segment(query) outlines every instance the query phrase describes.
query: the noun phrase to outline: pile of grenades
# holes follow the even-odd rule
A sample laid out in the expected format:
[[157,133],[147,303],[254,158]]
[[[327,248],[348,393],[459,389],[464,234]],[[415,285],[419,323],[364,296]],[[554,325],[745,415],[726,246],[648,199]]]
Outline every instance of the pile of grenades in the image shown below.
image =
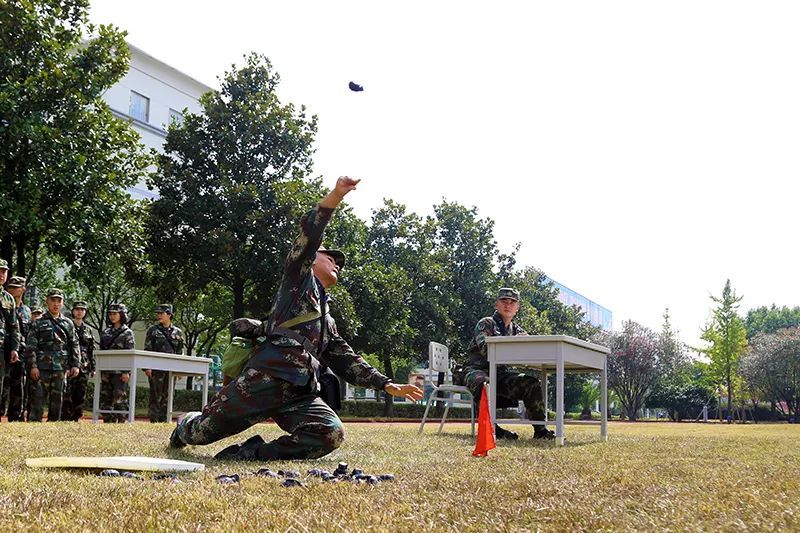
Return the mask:
[[[316,468],[308,469],[307,474],[313,478],[319,478],[324,482],[334,483],[339,482],[348,482],[356,484],[365,483],[371,485],[375,485],[381,482],[394,481],[396,477],[392,474],[370,475],[365,473],[362,469],[354,468],[351,472],[347,463],[341,462],[333,472]],[[285,478],[281,484],[284,487],[304,487],[305,483],[301,479],[300,471],[282,470],[275,472],[268,468],[261,468],[252,474],[256,476],[280,479]],[[240,480],[240,476],[236,474],[227,475],[223,474],[215,479],[221,484],[237,484]]]
[[[125,471],[120,472],[119,470],[112,469],[101,470],[97,475],[103,477],[119,477],[143,480],[143,477],[133,472]],[[153,475],[151,479],[156,480],[166,480],[176,484],[181,482],[176,473],[169,473],[161,472]]]

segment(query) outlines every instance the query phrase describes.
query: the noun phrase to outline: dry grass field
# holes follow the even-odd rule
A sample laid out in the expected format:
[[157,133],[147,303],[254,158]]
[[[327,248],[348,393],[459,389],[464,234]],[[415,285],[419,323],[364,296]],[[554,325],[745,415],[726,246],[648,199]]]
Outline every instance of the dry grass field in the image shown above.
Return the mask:
[[[342,448],[323,460],[274,463],[269,467],[305,471],[317,467],[333,470],[340,460],[371,473],[395,473],[397,480],[376,485],[328,484],[307,476],[306,488],[283,488],[278,480],[247,475],[266,464],[214,461],[212,455],[235,439],[175,452],[164,447],[173,425],[161,424],[108,425],[85,423],[0,424],[0,530],[103,531],[175,530],[180,531],[248,530],[306,531],[331,530],[466,531],[573,530],[800,530],[800,426],[777,425],[611,424],[609,442],[600,442],[595,428],[568,427],[568,446],[561,448],[530,440],[531,428],[521,428],[522,440],[512,443],[501,442],[488,458],[473,459],[467,424],[451,424],[446,435],[434,435],[435,426],[420,437],[414,424],[347,424],[347,439]],[[181,484],[145,479],[101,478],[89,471],[52,471],[27,469],[24,458],[55,455],[147,455],[199,461],[207,465],[205,472],[181,475]],[[214,480],[221,473],[243,474],[240,484],[223,486]],[[256,428],[268,439],[281,433],[278,427],[267,423]],[[254,434],[255,427],[240,438]]]

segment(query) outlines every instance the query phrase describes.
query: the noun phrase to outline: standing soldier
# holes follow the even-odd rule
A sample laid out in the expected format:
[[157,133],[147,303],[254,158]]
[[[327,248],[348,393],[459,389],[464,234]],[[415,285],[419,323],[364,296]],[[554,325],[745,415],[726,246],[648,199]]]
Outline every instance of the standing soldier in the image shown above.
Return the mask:
[[[528,335],[513,320],[520,308],[519,292],[512,288],[500,288],[495,304],[495,313],[491,316],[482,318],[475,327],[474,335],[468,347],[469,360],[465,368],[466,372],[465,379],[466,385],[472,394],[477,410],[484,387],[484,383],[489,383],[489,364],[487,356],[486,336],[505,336]],[[545,416],[541,385],[537,377],[510,371],[504,366],[497,366],[497,398],[515,401],[522,400],[526,408],[526,417],[531,420],[544,420]],[[534,439],[555,439],[554,433],[540,425],[534,425]],[[518,435],[495,424],[495,436],[499,439],[517,440]]]
[[81,357],[80,371],[78,375],[68,380],[66,387],[62,409],[62,420],[77,421],[82,417],[89,378],[95,376],[94,338],[92,330],[84,321],[87,310],[87,304],[83,301],[74,301],[72,308],[72,316],[76,331]]
[[27,337],[26,348],[26,363],[30,373],[31,385],[31,395],[29,421],[41,422],[43,416],[44,402],[48,401],[48,421],[58,421],[60,418],[66,368],[66,378],[78,375],[80,362],[80,353],[74,325],[71,320],[62,316],[63,294],[60,289],[52,288],[47,291],[46,303],[47,311],[44,316],[34,322]]
[[[7,367],[19,361],[19,352],[21,341],[14,297],[4,289],[0,289],[0,334],[2,335],[3,353],[0,362],[3,366],[0,369],[0,390],[2,390]],[[0,258],[0,287],[5,284],[9,270],[7,261]]]
[[[135,349],[134,333],[127,325],[127,310],[124,304],[118,303],[113,303],[108,307],[107,320],[108,327],[103,331],[100,341],[100,350],[106,350]],[[128,387],[129,373],[116,371],[101,372],[100,408],[113,410],[128,411]],[[104,413],[103,418],[104,422],[125,422],[126,418],[123,413]]]
[[[24,421],[23,410],[26,387],[26,374],[23,360],[19,361],[10,365],[5,377],[8,387],[8,403],[7,416],[9,421]],[[26,279],[18,276],[12,276],[8,284],[8,292],[14,297],[20,333],[20,347],[18,351],[24,354],[25,340],[31,326],[31,309],[23,303],[22,298],[26,290]],[[4,383],[3,391],[4,401],[6,397],[6,383]]]
[[[160,304],[154,310],[158,323],[149,327],[146,333],[144,348],[147,351],[161,352],[171,354],[182,354],[184,347],[183,332],[172,324],[173,309],[171,304]],[[169,387],[167,370],[143,370],[149,380],[149,416],[150,422],[166,422],[168,393]]]
[[258,422],[271,418],[288,434],[267,443],[257,434],[242,445],[234,445],[218,453],[216,457],[249,460],[307,459],[322,457],[340,446],[344,438],[344,427],[332,407],[335,397],[329,404],[320,396],[324,365],[352,384],[384,391],[390,395],[415,400],[422,398],[422,391],[414,385],[395,384],[355,353],[337,331],[335,322],[328,312],[327,292],[337,281],[345,258],[342,252],[320,248],[324,230],[344,196],[356,188],[359,181],[342,176],[331,191],[300,220],[300,232],[286,259],[283,277],[266,325],[240,318],[231,326],[234,333],[256,325],[253,338],[265,337],[254,349],[236,378],[221,389],[200,413],[188,413],[179,423],[170,438],[171,447],[208,444],[241,432]]

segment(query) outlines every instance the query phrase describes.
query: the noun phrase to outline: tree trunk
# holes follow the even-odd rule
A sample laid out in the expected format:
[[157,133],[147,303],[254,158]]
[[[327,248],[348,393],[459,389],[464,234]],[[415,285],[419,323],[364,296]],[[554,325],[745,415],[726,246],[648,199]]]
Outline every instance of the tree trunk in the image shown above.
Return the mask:
[[193,378],[193,376],[187,376],[186,385],[186,390],[192,390]]
[[232,290],[234,298],[233,309],[233,320],[244,316],[244,280],[242,280],[238,274],[236,274],[233,281]]
[[17,258],[14,270],[14,274],[18,276],[29,277],[26,273],[26,267],[25,252],[27,241],[25,234],[21,233],[15,236],[16,254]]
[[10,268],[13,266],[13,242],[11,234],[5,234],[0,242],[0,258],[5,259],[8,263]]
[[[730,417],[733,405],[732,400],[732,392],[731,381],[730,370],[727,376],[727,386],[728,414]],[[733,422],[729,419],[729,423]]]

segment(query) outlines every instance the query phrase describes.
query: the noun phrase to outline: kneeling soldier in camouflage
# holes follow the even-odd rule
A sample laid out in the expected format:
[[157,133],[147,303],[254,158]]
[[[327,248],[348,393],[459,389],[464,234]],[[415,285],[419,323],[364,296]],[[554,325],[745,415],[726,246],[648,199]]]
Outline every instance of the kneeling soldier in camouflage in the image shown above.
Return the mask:
[[56,421],[60,420],[66,368],[66,377],[78,376],[80,361],[80,353],[74,325],[71,320],[62,316],[60,312],[63,304],[63,292],[59,289],[52,288],[48,290],[46,302],[47,312],[32,324],[26,343],[26,363],[31,381],[31,397],[29,421],[41,421],[43,416],[44,403],[48,401],[48,421]]
[[343,197],[357,186],[359,181],[344,176],[338,180],[335,188],[300,220],[300,232],[286,260],[284,274],[267,325],[241,318],[233,323],[232,330],[240,332],[252,325],[258,331],[252,335],[258,342],[237,378],[222,388],[201,413],[189,413],[177,426],[170,439],[170,445],[176,447],[211,443],[243,431],[254,424],[271,418],[284,430],[290,433],[267,443],[258,436],[223,450],[216,457],[252,460],[302,459],[322,457],[340,446],[345,436],[342,423],[330,405],[320,397],[319,382],[329,377],[324,370],[325,366],[352,384],[384,391],[392,395],[418,401],[423,393],[417,386],[395,384],[355,353],[338,334],[335,323],[328,313],[326,291],[338,281],[339,272],[345,262],[342,252],[321,249],[323,231]]

